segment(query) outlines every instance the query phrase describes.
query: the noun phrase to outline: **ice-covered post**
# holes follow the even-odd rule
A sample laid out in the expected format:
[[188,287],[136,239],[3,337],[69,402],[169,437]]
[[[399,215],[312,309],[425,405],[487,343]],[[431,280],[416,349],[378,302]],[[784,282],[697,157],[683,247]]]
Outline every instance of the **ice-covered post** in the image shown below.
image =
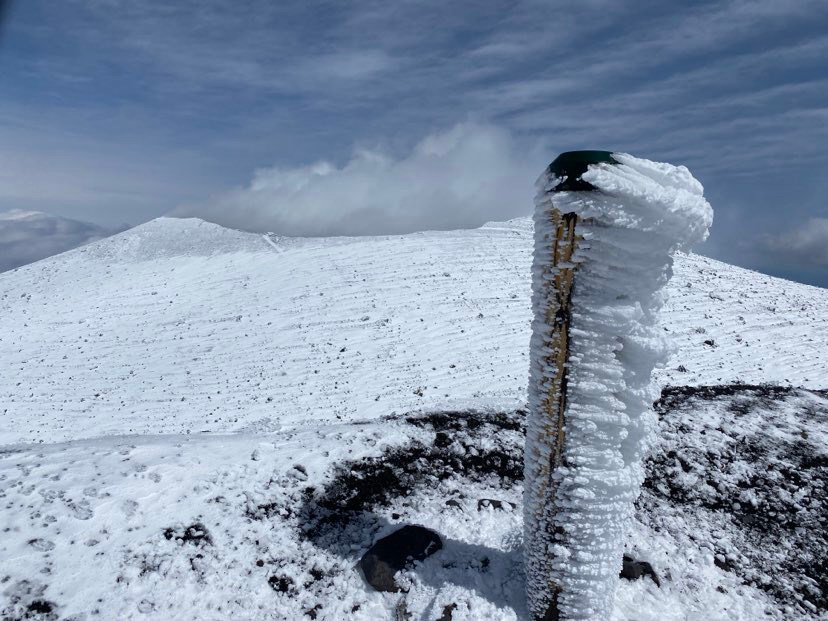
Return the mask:
[[538,179],[535,203],[531,359],[525,462],[524,536],[528,605],[533,620],[609,619],[622,561],[625,530],[643,479],[642,460],[654,422],[652,404],[657,395],[651,380],[652,369],[666,358],[669,346],[656,324],[664,287],[670,278],[673,252],[706,238],[713,211],[703,196],[703,187],[686,168],[639,159],[626,154],[595,151],[562,153]]

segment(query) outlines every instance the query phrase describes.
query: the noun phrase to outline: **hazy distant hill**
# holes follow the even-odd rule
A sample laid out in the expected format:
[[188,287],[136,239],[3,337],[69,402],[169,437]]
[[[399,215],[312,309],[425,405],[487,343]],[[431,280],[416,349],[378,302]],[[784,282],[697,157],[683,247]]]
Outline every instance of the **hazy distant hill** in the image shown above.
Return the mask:
[[16,209],[0,213],[0,272],[15,268],[77,247],[84,244],[101,239],[127,227],[120,227],[115,230],[84,222],[56,216],[41,212]]

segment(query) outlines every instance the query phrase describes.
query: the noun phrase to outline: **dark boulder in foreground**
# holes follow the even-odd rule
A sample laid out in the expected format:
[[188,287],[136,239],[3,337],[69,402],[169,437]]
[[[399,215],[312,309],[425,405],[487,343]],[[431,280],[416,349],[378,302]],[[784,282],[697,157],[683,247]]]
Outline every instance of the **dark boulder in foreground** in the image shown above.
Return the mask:
[[657,587],[661,586],[660,579],[650,563],[645,561],[637,561],[631,556],[625,554],[623,557],[623,563],[620,577],[632,581],[640,578],[644,576],[650,576]]
[[432,531],[423,527],[414,525],[407,525],[374,543],[361,559],[360,566],[368,583],[379,591],[394,592],[399,592],[400,588],[394,580],[394,575],[412,562],[423,560],[442,548],[442,542],[439,536]]

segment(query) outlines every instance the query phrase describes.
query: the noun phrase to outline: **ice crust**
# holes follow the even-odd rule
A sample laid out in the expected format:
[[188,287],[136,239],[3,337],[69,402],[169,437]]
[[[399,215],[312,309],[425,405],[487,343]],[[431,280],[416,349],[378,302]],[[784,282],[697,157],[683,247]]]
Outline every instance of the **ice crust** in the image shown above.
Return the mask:
[[[643,479],[642,459],[655,424],[651,406],[658,393],[650,378],[654,368],[668,358],[670,345],[656,324],[656,315],[665,300],[662,291],[672,275],[672,254],[706,238],[714,213],[702,194],[704,189],[685,167],[643,160],[626,154],[612,154],[618,165],[596,164],[581,176],[598,190],[593,192],[551,192],[561,180],[547,171],[537,181],[533,275],[533,327],[530,352],[529,417],[526,442],[524,515],[528,605],[536,619],[544,615],[558,585],[558,608],[562,619],[610,619],[622,557],[625,531]],[[554,300],[554,276],[569,264],[551,268],[556,229],[551,216],[555,208],[562,214],[577,213],[576,235],[581,238],[571,262],[576,268],[572,293],[562,466],[550,473],[550,459],[557,434],[553,415],[542,406],[554,383],[552,326],[547,324],[547,313]]]

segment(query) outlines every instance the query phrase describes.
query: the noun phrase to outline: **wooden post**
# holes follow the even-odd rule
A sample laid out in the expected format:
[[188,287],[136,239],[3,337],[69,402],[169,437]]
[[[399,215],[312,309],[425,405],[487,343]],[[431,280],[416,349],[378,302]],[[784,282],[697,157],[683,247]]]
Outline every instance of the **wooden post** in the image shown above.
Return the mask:
[[[540,496],[551,504],[547,507],[554,512],[554,502],[557,487],[553,474],[562,465],[565,439],[565,419],[567,392],[567,364],[569,356],[569,337],[572,292],[575,279],[576,265],[570,261],[577,247],[578,239],[576,232],[578,217],[573,213],[561,214],[556,208],[550,212],[550,223],[554,227],[555,237],[550,270],[554,275],[546,281],[549,285],[546,295],[550,301],[546,314],[546,324],[552,328],[550,342],[551,350],[543,362],[557,370],[543,402],[545,435],[551,446],[548,460],[540,474],[540,483],[546,482],[545,489],[539,490]],[[557,594],[562,590],[551,578],[547,587],[552,596],[549,606],[542,617],[542,621],[557,621],[559,617],[557,607]],[[550,539],[560,540],[564,534],[554,527],[554,513],[544,510],[546,527],[551,528]]]
[[[538,469],[531,478],[536,488],[526,490],[535,500],[534,504],[526,503],[526,514],[532,513],[533,522],[544,532],[530,532],[527,527],[524,540],[525,545],[547,546],[554,543],[564,543],[565,532],[555,523],[557,482],[554,472],[563,465],[566,436],[567,379],[570,347],[570,328],[572,295],[576,284],[577,263],[572,262],[581,238],[577,233],[578,217],[575,213],[562,213],[553,207],[548,214],[549,220],[547,230],[554,231],[554,240],[543,240],[543,244],[551,244],[551,251],[541,267],[540,290],[533,293],[540,296],[546,305],[544,321],[543,355],[541,360],[533,360],[533,364],[556,371],[542,387],[542,395],[534,410],[530,407],[530,424],[527,428],[527,436],[533,438],[537,453],[531,457],[527,448],[526,460],[536,459]],[[527,554],[527,581],[530,609],[533,621],[555,621],[559,619],[558,598],[561,588],[551,576],[551,559],[538,557],[535,551]],[[549,167],[562,181],[554,188],[555,192],[594,190],[591,185],[579,178],[590,163],[613,160],[608,152],[573,152],[561,155]],[[532,593],[532,589],[539,589],[541,593]]]

